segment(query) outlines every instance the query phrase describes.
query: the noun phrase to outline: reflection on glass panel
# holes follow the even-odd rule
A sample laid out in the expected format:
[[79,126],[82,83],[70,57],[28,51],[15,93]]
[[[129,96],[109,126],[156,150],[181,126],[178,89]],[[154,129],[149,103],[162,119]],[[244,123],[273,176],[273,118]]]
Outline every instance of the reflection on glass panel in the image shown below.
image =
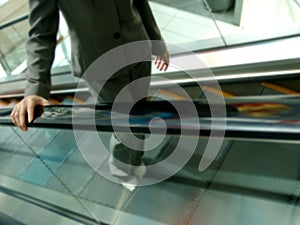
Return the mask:
[[[101,176],[87,164],[79,146],[88,146],[91,150],[99,148],[93,138],[92,132],[83,131],[80,139],[75,140],[72,130],[42,129],[31,128],[27,133],[8,127],[1,128],[0,174],[2,185],[18,193],[17,198],[25,194],[31,199],[44,202],[43,206],[49,214],[58,209],[71,219],[75,218],[90,224],[98,220],[110,224],[138,224],[160,225],[165,224],[250,224],[254,221],[258,224],[275,225],[273,224],[287,225],[299,220],[299,204],[297,198],[299,194],[299,143],[293,143],[283,142],[273,143],[269,141],[225,139],[216,158],[211,166],[204,171],[199,171],[198,166],[208,141],[208,138],[200,138],[194,154],[184,167],[170,178],[155,184],[137,187],[133,190],[126,189],[119,183],[113,182]],[[144,161],[150,165],[169,157],[178,143],[178,135],[170,136],[157,148],[153,151],[146,151]],[[36,220],[31,221],[25,214],[37,215],[37,209],[31,211],[30,207],[19,207],[10,215],[29,224],[45,224],[42,217],[30,216]],[[109,161],[107,157],[94,156],[96,162],[101,166],[105,167]],[[105,146],[108,145],[110,134],[104,132],[102,136]],[[166,165],[165,169],[172,168],[172,165]],[[184,147],[181,151],[189,151]],[[167,172],[162,169],[161,173]],[[57,215],[51,219],[56,219]]]
[[22,72],[26,67],[25,62],[25,58],[24,43],[27,37],[27,33],[29,28],[26,21],[17,22],[10,25],[6,24],[14,20],[21,21],[18,19],[27,14],[28,10],[28,2],[25,0],[2,0],[0,3],[0,22],[1,26],[0,35],[0,77],[4,77],[8,74],[18,74]]
[[227,45],[256,41],[295,34],[300,34],[299,21],[300,23],[300,3],[296,0],[283,1],[279,0],[265,0],[261,1],[239,0],[192,0],[182,1],[160,0],[151,0],[151,6],[166,40],[171,43],[182,44],[195,43],[192,45],[186,45],[193,50],[209,47]]
[[[154,0],[150,3],[158,23],[162,31],[163,35],[167,42],[177,44],[181,44],[218,37],[219,38],[218,32],[212,19],[211,21],[209,12],[206,7],[202,1],[196,1],[192,0],[184,1],[170,1]],[[222,20],[231,19],[230,16],[232,11],[228,11],[229,15],[227,19],[226,17],[227,13],[223,14]]]
[[[27,19],[15,23],[0,30],[0,38],[1,42],[0,49],[0,63],[3,70],[0,77],[4,77],[3,72],[7,75],[17,75],[25,72],[27,67],[26,62],[26,54],[25,45],[28,38],[28,34],[29,26]],[[55,60],[53,64],[53,68],[59,67],[66,66],[70,65],[70,41],[67,28],[66,27],[65,22],[62,17],[60,24],[60,28],[58,34],[58,39],[56,51],[55,56]]]
[[265,39],[272,36],[283,36],[292,32],[299,34],[300,9],[293,0],[285,1],[281,1],[279,0],[275,1],[265,0],[258,3],[253,1],[243,1],[243,6],[241,9],[241,16],[240,27],[246,32],[252,32],[257,35],[263,33]]
[[[198,50],[250,42],[300,34],[300,5],[299,0],[264,0],[260,1],[240,0],[188,0],[184,1],[162,0],[150,0],[150,5],[165,40],[169,43],[181,45],[191,50]],[[25,20],[4,28],[0,30],[0,65],[1,78],[4,73],[9,75],[19,74],[25,71],[26,67],[25,43],[29,26]],[[59,68],[70,64],[70,40],[68,34],[68,29],[62,15],[58,37],[58,46],[56,52],[56,57],[53,66],[55,68]],[[27,5],[27,1],[23,0],[2,2],[0,10],[8,15],[6,19],[2,21],[0,15],[0,23],[7,22],[23,14],[28,12]]]
[[28,30],[29,28],[27,20],[22,21],[13,25],[0,30],[0,34],[1,44],[0,48],[1,56],[1,63],[3,67],[7,74],[19,74],[25,70],[26,66],[26,62],[25,43],[27,36]]

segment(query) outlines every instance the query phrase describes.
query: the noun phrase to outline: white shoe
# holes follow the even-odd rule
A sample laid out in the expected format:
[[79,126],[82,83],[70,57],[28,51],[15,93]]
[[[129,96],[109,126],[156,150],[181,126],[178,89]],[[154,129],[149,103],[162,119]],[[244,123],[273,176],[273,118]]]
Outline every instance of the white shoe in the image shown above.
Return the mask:
[[143,161],[140,166],[135,169],[134,173],[136,177],[140,180],[143,178],[146,173],[147,169],[146,171],[146,166]]
[[134,177],[129,180],[125,182],[121,182],[121,183],[126,189],[130,191],[134,191],[137,186],[138,186],[139,182],[144,176],[146,173],[146,167],[144,163],[142,161],[141,165],[134,170]]
[[133,178],[125,182],[121,182],[122,186],[128,190],[132,192],[133,191],[135,190],[139,182],[137,178],[135,177],[133,177]]

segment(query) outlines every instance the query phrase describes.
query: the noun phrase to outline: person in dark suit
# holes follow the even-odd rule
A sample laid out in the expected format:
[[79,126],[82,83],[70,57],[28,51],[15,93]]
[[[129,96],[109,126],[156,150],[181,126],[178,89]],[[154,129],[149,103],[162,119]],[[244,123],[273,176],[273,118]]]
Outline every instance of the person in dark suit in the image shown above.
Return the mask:
[[[27,86],[25,90],[25,98],[18,104],[14,108],[12,115],[13,122],[23,130],[27,130],[25,119],[32,123],[33,117],[33,107],[38,104],[44,105],[50,103],[46,100],[49,98],[51,87],[51,81],[50,70],[53,62],[59,21],[59,11],[61,11],[68,25],[71,40],[72,52],[72,70],[74,75],[78,77],[82,76],[91,63],[104,53],[114,48],[130,42],[144,40],[163,40],[154,18],[147,0],[113,0],[109,1],[101,0],[29,0],[29,9],[30,7],[29,21],[31,28],[29,32],[29,39],[26,46],[28,71],[27,69]],[[166,46],[162,45],[152,49],[152,53],[157,57],[156,64],[160,70],[166,70],[169,63],[169,58]]]
[[[48,99],[50,95],[51,85],[51,79],[50,70],[54,59],[59,21],[59,11],[61,11],[68,25],[71,41],[72,63],[72,71],[75,76],[82,77],[84,73],[93,62],[100,56],[108,51],[117,47],[134,41],[151,40],[157,40],[164,41],[155,20],[147,0],[46,0],[29,0],[29,22],[31,27],[29,33],[29,39],[26,46],[27,56],[27,83],[24,99],[15,106],[11,114],[12,122],[24,131],[28,129],[26,125],[26,121],[31,122],[34,120],[34,109],[36,105],[40,105],[44,106],[49,104]],[[100,102],[112,102],[120,90],[133,79],[151,75],[151,62],[140,62],[123,70],[106,84],[98,97]],[[151,53],[156,56],[155,64],[159,70],[166,70],[169,63],[169,55],[164,43],[157,46],[152,46]],[[88,84],[92,94],[94,91],[92,85]],[[148,90],[148,86],[144,90]]]

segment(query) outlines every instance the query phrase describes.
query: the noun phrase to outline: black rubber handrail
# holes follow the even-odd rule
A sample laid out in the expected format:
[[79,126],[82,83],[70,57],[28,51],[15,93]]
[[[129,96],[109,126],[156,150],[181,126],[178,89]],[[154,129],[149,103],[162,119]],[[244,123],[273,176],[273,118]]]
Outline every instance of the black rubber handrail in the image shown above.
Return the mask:
[[[113,118],[111,121],[111,104],[96,106],[87,105],[60,105],[43,107],[44,114],[33,123],[28,124],[29,127],[39,127],[61,129],[90,130],[127,132],[128,132],[128,126],[133,133],[149,133],[178,135],[183,134],[191,136],[210,136],[213,130],[216,137],[256,139],[267,140],[295,141],[299,143],[300,137],[300,125],[299,110],[300,112],[299,96],[288,96],[280,98],[276,97],[269,98],[263,97],[243,98],[227,100],[226,109],[226,115],[210,115],[211,108],[218,111],[222,110],[224,105],[214,105],[196,101],[193,102],[196,108],[198,115],[191,114],[190,107],[192,102],[176,101],[186,111],[177,113],[170,102],[143,102],[139,105],[133,107],[128,120],[127,112],[123,112],[123,107],[125,103],[121,103],[113,113]],[[2,117],[0,115],[0,126],[12,126],[13,124],[9,115],[11,109],[3,109]],[[162,118],[167,125],[163,128],[161,123],[154,123],[149,128],[149,122],[157,118]],[[199,120],[199,125],[195,124],[195,120]],[[36,113],[42,113],[41,108]],[[260,116],[261,112],[266,113]]]

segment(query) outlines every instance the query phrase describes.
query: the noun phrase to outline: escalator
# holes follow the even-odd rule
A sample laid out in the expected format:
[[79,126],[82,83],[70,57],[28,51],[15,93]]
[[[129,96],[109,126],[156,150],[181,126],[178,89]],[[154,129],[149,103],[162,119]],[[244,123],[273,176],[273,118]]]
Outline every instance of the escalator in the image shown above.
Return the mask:
[[[201,136],[198,140],[197,146],[192,156],[182,169],[169,178],[156,184],[138,187],[133,191],[129,191],[119,184],[110,181],[96,173],[87,163],[81,151],[79,146],[87,146],[91,149],[99,148],[93,139],[92,132],[82,130],[80,139],[76,139],[72,130],[65,129],[31,128],[28,132],[24,133],[13,127],[5,126],[1,128],[1,162],[0,166],[2,199],[0,212],[24,224],[155,224],[253,224],[262,223],[267,225],[272,224],[297,224],[299,213],[299,142],[296,138],[292,141],[284,138],[274,139],[243,137],[225,137],[220,147],[218,155],[210,166],[205,171],[198,171],[199,164],[209,140],[206,136]],[[152,151],[147,152],[145,158],[157,161],[167,158],[178,143],[178,135],[168,135],[159,147]],[[166,95],[175,99],[179,97],[175,91],[169,89],[162,92],[160,87],[156,92],[162,95]],[[98,164],[104,165],[108,162],[108,158],[97,157]],[[183,147],[182,152],[190,151]],[[242,98],[233,98],[235,102]],[[269,98],[265,94],[264,99]]]
[[[300,163],[299,140],[297,131],[292,137],[252,136],[244,137],[226,134],[224,139],[215,137],[216,142],[221,142],[217,156],[206,170],[200,171],[199,166],[209,141],[208,135],[190,137],[192,141],[197,141],[195,151],[183,167],[172,176],[159,183],[138,187],[133,191],[128,190],[118,183],[110,181],[97,173],[87,162],[80,148],[86,146],[91,149],[99,148],[91,131],[81,130],[75,138],[72,130],[63,128],[33,127],[25,133],[12,126],[0,126],[0,224],[60,225],[86,224],[143,225],[209,225],[245,224],[250,225],[298,225],[300,218],[300,176],[299,171]],[[270,99],[295,97],[300,92],[299,65],[299,58],[212,68],[208,71],[215,76],[205,76],[207,69],[199,69],[188,71],[200,79],[192,79],[183,72],[173,72],[162,75],[172,82],[161,83],[158,77],[162,74],[155,74],[152,80],[150,92],[153,99],[176,100],[185,100],[178,88],[182,87],[193,100],[205,101],[207,93],[220,97],[224,97],[226,101],[242,101],[246,99]],[[53,105],[84,105],[89,103],[90,95],[84,83],[72,76],[67,69],[56,72],[53,77],[53,89],[50,100]],[[14,79],[8,79],[0,84],[0,110],[10,108],[22,99],[25,82],[24,75]],[[179,143],[178,135],[168,134],[158,146],[154,150],[146,152],[144,160],[151,164],[165,160]],[[107,166],[108,157],[94,157],[99,165]],[[102,139],[104,147],[108,147],[110,132],[105,132]],[[191,152],[184,145],[180,152]],[[153,140],[161,141],[158,133]]]

